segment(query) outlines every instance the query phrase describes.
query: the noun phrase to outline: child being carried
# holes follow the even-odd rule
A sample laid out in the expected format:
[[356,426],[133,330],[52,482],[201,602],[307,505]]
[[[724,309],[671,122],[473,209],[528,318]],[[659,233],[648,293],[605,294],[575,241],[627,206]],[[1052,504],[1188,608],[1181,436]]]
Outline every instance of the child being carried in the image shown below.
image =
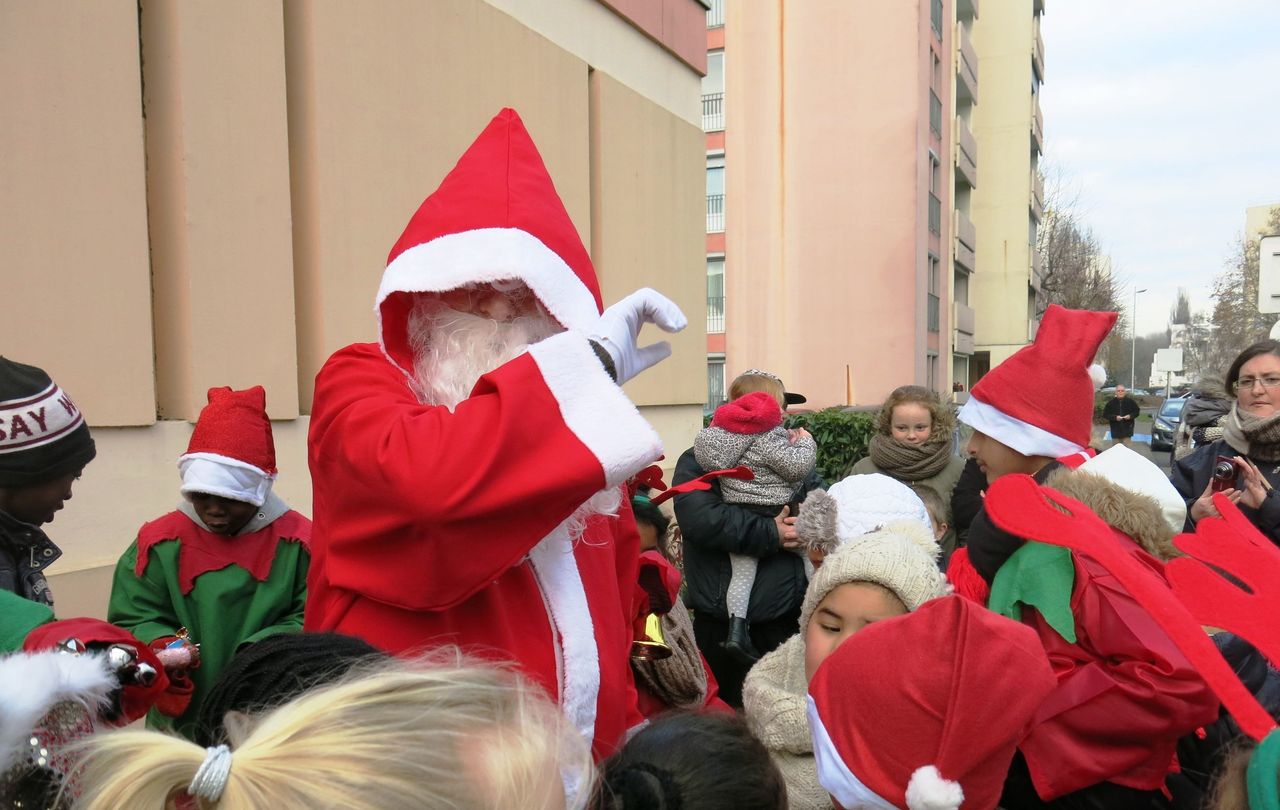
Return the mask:
[[[817,447],[811,435],[803,429],[788,430],[783,427],[784,390],[779,382],[775,390],[756,390],[717,408],[710,425],[699,432],[694,443],[695,457],[706,472],[746,465],[754,475],[753,480],[720,479],[721,496],[725,502],[743,505],[765,514],[775,515],[792,502],[801,485],[816,467]],[[757,558],[730,553],[732,574],[726,598],[730,624],[729,636],[724,645],[727,650],[749,663],[760,658],[750,640],[747,613],[757,567]],[[762,389],[773,380],[761,377]]]

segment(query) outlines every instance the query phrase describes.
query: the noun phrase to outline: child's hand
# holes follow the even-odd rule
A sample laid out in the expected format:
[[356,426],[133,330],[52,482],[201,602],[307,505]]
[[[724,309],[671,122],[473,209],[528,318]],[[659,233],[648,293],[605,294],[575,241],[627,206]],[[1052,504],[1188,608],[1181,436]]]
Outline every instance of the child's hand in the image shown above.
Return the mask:
[[788,429],[788,442],[793,445],[803,438],[812,438],[810,433],[804,428]]

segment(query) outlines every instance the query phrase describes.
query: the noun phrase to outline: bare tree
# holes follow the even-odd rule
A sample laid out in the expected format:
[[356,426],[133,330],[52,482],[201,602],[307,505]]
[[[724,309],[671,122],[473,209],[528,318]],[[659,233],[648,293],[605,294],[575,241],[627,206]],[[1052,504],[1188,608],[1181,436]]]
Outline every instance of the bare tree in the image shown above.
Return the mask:
[[1120,286],[1110,259],[1098,239],[1083,221],[1083,209],[1080,191],[1056,169],[1049,169],[1044,175],[1046,192],[1044,212],[1036,236],[1036,247],[1043,259],[1044,274],[1037,316],[1052,302],[1069,308],[1102,311],[1122,311],[1120,300]]
[[[1214,278],[1211,296],[1214,304],[1211,319],[1214,328],[1209,360],[1211,364],[1225,368],[1239,351],[1253,342],[1266,336],[1274,320],[1272,316],[1260,314],[1257,309],[1259,274],[1259,242],[1256,234],[1243,234],[1239,239],[1223,270]],[[1280,234],[1280,206],[1272,209],[1265,233]]]

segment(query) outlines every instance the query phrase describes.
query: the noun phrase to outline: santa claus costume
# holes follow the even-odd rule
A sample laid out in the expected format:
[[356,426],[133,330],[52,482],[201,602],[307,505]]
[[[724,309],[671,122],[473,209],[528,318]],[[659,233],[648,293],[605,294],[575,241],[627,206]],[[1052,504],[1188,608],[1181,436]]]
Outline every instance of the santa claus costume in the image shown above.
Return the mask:
[[[306,628],[349,633],[395,653],[453,643],[472,653],[512,662],[548,691],[602,757],[639,718],[629,659],[632,597],[637,579],[638,533],[619,485],[661,456],[661,441],[616,383],[589,339],[601,318],[600,290],[591,261],[520,118],[512,109],[497,115],[412,218],[390,255],[377,297],[379,343],[350,345],[334,354],[317,376],[309,437],[315,520],[314,550]],[[523,284],[562,329],[485,374],[455,407],[424,401],[408,324],[419,293],[437,294],[483,284]],[[570,520],[583,504],[605,491],[618,505]]]
[[[311,523],[270,490],[277,472],[273,439],[265,407],[265,390],[259,386],[239,392],[225,387],[211,389],[186,451],[178,463],[183,476],[182,494],[188,498],[203,493],[250,504],[258,510],[233,537],[211,531],[187,499],[177,509],[142,526],[137,538],[117,563],[107,618],[158,649],[174,643],[183,628],[200,648],[201,665],[190,670],[189,699],[161,701],[149,718],[152,725],[173,726],[181,733],[192,737],[201,699],[239,647],[276,633],[301,631],[309,560]],[[176,677],[172,692],[177,693],[184,678]]]

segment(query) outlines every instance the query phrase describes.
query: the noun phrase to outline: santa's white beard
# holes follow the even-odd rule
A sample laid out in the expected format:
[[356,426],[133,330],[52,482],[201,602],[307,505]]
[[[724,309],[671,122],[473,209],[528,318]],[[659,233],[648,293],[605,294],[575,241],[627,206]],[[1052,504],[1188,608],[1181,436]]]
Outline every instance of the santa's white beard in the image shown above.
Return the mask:
[[[420,299],[411,310],[407,324],[409,343],[414,355],[414,391],[422,403],[443,406],[453,411],[459,403],[468,398],[480,376],[493,370],[526,352],[531,345],[561,331],[561,327],[548,315],[541,311],[504,322],[456,311],[432,299]],[[621,488],[613,487],[599,491],[575,510],[561,525],[575,543],[581,536],[590,518],[596,515],[616,516],[621,502]]]
[[479,378],[527,351],[529,346],[561,331],[559,325],[542,311],[503,322],[453,310],[434,300],[424,298],[415,303],[407,322],[409,344],[414,356],[414,392],[422,403],[444,406],[451,411],[469,396]]

